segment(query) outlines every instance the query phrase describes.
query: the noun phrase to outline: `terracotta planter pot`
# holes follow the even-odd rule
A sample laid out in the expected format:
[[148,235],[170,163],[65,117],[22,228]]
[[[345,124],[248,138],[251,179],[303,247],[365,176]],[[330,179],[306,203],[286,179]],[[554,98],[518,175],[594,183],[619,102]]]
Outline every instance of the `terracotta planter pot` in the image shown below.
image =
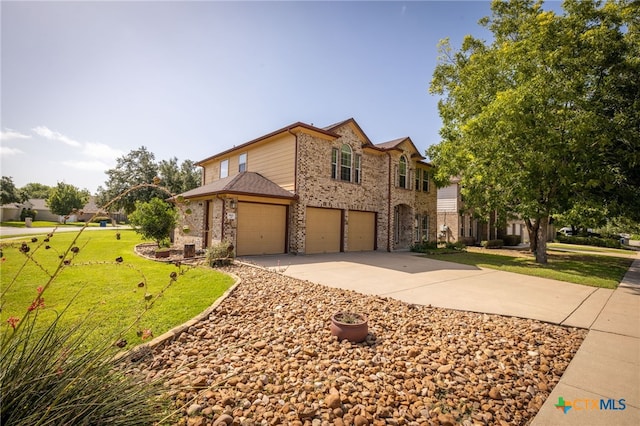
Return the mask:
[[[331,324],[330,328],[332,335],[336,336],[340,340],[347,340],[356,343],[364,341],[368,334],[368,319],[365,315],[352,313],[338,312],[331,317]],[[351,322],[353,321],[345,322],[341,317],[346,315],[352,317],[359,317],[359,321]]]

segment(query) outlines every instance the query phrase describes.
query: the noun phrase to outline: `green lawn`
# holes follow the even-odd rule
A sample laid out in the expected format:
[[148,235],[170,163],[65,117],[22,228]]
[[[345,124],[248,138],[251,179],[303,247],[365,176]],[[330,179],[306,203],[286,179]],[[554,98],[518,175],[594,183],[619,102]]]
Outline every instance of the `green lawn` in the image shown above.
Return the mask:
[[619,249],[602,247],[561,243],[554,242],[548,244],[548,249],[551,251],[555,250],[562,251],[573,251],[588,252],[608,254],[614,254],[623,257],[633,257],[636,255],[636,251],[625,249]]
[[[157,336],[195,316],[209,306],[228,289],[233,282],[232,278],[211,269],[203,267],[178,267],[140,258],[133,251],[134,246],[141,242],[140,236],[131,230],[114,229],[97,232],[83,232],[76,243],[80,251],[73,258],[71,252],[65,257],[72,260],[43,294],[45,308],[39,310],[39,321],[49,321],[73,299],[73,302],[63,317],[63,323],[77,322],[87,318],[88,326],[98,328],[90,339],[103,340],[107,335],[109,339],[134,322],[135,318],[145,310],[145,295],[150,294],[155,302],[154,306],[146,312],[142,319],[125,337],[130,347],[143,342],[136,332],[149,329]],[[37,287],[46,285],[49,274],[53,273],[59,261],[58,256],[64,254],[77,232],[56,233],[48,243],[43,242],[45,235],[38,236],[38,242],[32,243],[30,237],[21,241],[28,241],[30,253],[37,262],[25,262],[26,256],[19,251],[20,243],[15,241],[1,243],[3,259],[0,267],[2,296],[2,304],[0,332],[6,332],[9,326],[6,321],[11,316],[22,318],[37,294]],[[174,272],[178,273],[177,281],[172,282],[170,276]],[[116,239],[115,233],[120,231],[121,239]],[[122,263],[115,262],[118,257],[123,259]]]
[[505,250],[494,252],[487,250],[475,250],[466,252],[461,252],[453,254],[434,254],[425,256],[434,259],[499,270],[552,279],[590,286],[615,289],[632,263],[632,259],[628,257],[607,256],[583,253],[563,252],[549,252],[547,265],[536,264],[533,255],[515,251]]

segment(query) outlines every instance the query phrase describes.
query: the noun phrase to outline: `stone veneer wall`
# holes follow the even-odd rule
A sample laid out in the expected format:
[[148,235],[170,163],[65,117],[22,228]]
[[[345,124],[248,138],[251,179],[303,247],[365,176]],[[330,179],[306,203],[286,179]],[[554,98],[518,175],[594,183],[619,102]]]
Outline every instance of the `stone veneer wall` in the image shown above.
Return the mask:
[[[362,143],[350,127],[344,127],[336,130],[342,137],[332,142],[303,133],[298,134],[298,165],[296,186],[299,200],[293,205],[290,235],[290,251],[296,253],[305,253],[305,244],[306,206],[340,209],[345,211],[345,220],[348,224],[348,210],[377,212],[377,245],[379,249],[386,249],[387,219],[386,197],[387,179],[387,169],[386,156],[367,153],[362,148]],[[346,142],[351,148],[354,155],[362,155],[360,184],[331,179],[331,154],[332,148],[340,149]],[[348,252],[348,229],[345,225],[343,246]]]

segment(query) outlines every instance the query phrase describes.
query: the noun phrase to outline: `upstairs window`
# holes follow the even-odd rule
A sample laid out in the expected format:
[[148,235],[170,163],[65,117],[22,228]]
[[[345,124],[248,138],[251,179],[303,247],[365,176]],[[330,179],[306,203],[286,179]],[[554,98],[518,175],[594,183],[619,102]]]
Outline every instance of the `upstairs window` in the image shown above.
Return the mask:
[[226,160],[222,160],[220,163],[220,178],[224,178],[228,177],[229,169],[229,161],[227,158]]
[[399,179],[398,178],[399,186],[399,187],[403,188],[407,188],[407,161],[405,156],[404,155],[400,157],[398,173]]
[[355,155],[355,167],[354,165],[355,171],[355,175],[354,182],[357,183],[361,183],[361,155]]
[[429,192],[429,172],[428,174],[427,170],[423,170],[422,173],[422,191],[427,192]]
[[239,155],[238,172],[245,172],[247,169],[247,153],[244,153]]
[[334,148],[332,149],[331,170],[331,178],[333,179],[337,179],[338,161],[338,149]]
[[340,180],[345,181],[351,182],[352,160],[352,153],[351,148],[348,144],[344,144],[341,149],[340,159]]
[[415,174],[415,190],[418,191],[420,190],[421,186],[421,174],[422,170],[417,168],[416,167]]

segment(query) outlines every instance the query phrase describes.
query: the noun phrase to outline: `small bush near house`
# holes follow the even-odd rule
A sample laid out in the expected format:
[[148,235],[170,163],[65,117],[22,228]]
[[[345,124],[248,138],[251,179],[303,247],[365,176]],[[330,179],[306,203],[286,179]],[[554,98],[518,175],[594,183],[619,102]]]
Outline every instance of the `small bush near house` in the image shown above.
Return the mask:
[[503,237],[504,245],[507,246],[516,246],[520,244],[521,242],[521,236],[519,235],[507,235]]
[[234,257],[234,246],[228,241],[220,241],[222,242],[215,243],[206,249],[206,259],[207,263],[212,267],[222,266],[231,263]]
[[562,235],[558,235],[556,238],[556,241],[569,244],[588,245],[600,247],[613,248],[623,248],[619,240],[620,239],[614,239],[595,237],[566,236]]
[[500,248],[504,245],[504,241],[501,239],[497,239],[495,240],[482,241],[480,245],[484,248]]
[[464,251],[466,250],[466,246],[463,242],[459,241],[454,243],[450,242],[447,242],[445,246],[446,249],[449,250],[460,251]]
[[429,250],[436,250],[438,247],[438,243],[435,241],[425,241],[421,242],[418,242],[411,246],[410,250],[413,252],[419,252],[423,253]]

